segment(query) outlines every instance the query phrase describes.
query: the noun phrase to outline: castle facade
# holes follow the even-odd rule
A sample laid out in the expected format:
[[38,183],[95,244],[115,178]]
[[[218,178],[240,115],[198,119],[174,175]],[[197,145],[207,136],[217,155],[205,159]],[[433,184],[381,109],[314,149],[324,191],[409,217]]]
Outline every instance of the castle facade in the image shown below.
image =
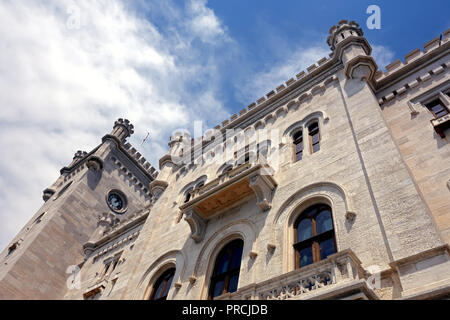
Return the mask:
[[43,191],[43,205],[0,255],[0,299],[367,299],[449,299],[450,292],[450,30],[386,67],[386,72],[380,71],[371,55],[371,47],[357,23],[344,20],[331,28],[328,40],[331,53],[214,128],[205,131],[203,137],[193,137],[186,131],[177,131],[170,137],[168,153],[159,160],[159,172],[126,140],[133,134],[133,125],[127,120],[119,119],[97,147],[89,152],[79,151],[54,184]]

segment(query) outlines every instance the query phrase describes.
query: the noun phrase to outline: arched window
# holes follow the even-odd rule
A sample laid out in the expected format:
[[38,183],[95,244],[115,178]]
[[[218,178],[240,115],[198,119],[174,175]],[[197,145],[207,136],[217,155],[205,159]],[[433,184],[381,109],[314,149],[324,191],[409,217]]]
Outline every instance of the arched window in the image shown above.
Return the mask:
[[151,294],[149,300],[166,300],[175,272],[175,268],[171,268],[167,270],[158,278],[158,279],[153,286]]
[[320,150],[320,135],[318,122],[316,122],[308,126],[309,136],[311,149],[311,153],[314,153]]
[[184,201],[184,203],[186,203],[190,201],[191,197],[191,193],[193,189],[191,188],[189,189],[185,192]]
[[302,160],[303,152],[303,137],[302,130],[301,130],[296,133],[293,136],[295,152],[295,162]]
[[223,170],[223,174],[224,173],[230,172],[233,168],[233,166],[231,165],[226,166]]
[[234,292],[237,290],[243,247],[243,241],[239,239],[231,242],[224,247],[217,256],[211,280],[209,291],[209,300],[228,292]]
[[333,225],[331,208],[327,205],[323,204],[319,204],[310,207],[301,213],[301,214],[294,224],[295,231],[294,238],[294,246],[295,252],[296,268],[300,268],[327,258],[330,255],[336,253],[335,233]]
[[198,183],[195,187],[197,189],[198,189],[204,186],[206,184],[202,181]]
[[450,113],[449,112],[445,105],[439,100],[441,99],[438,99],[426,104],[426,106],[432,113],[435,117],[437,119],[446,115]]
[[260,155],[262,155],[265,159],[268,156],[271,144],[271,141],[269,140],[267,140],[258,144],[257,145],[257,153],[259,159]]

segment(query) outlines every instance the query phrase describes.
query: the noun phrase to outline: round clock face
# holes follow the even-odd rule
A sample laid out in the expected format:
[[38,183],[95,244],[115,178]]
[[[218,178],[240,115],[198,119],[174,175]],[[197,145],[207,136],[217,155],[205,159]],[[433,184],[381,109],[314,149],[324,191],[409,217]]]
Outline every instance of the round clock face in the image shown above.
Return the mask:
[[117,211],[123,211],[125,207],[125,201],[122,196],[117,193],[113,192],[109,194],[107,198],[108,204],[112,210]]

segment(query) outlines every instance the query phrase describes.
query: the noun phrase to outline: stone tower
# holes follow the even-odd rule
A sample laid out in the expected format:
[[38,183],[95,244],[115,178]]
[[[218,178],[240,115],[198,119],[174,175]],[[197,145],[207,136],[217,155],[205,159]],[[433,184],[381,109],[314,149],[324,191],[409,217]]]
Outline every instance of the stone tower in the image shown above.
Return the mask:
[[[61,175],[52,186],[44,190],[43,195],[44,204],[14,239],[11,245],[0,254],[0,299],[22,298],[31,299],[57,299],[63,296],[67,289],[67,280],[71,272],[68,268],[79,264],[84,258],[84,246],[92,236],[102,216],[115,211],[115,218],[119,221],[127,218],[143,208],[150,206],[152,196],[149,191],[149,185],[156,178],[157,172],[126,140],[133,134],[133,126],[128,120],[118,119],[114,124],[112,132],[104,136],[101,143],[89,153],[80,151],[76,152],[71,163],[60,171]],[[105,197],[111,197],[111,202],[105,201]],[[118,196],[124,199],[113,198]]]

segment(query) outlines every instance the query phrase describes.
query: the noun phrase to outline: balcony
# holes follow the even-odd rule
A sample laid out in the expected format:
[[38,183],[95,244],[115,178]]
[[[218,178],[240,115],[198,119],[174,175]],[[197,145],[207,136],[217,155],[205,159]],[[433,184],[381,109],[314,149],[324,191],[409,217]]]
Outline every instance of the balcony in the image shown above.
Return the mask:
[[450,114],[447,114],[445,115],[435,119],[430,120],[432,125],[437,133],[438,133],[441,138],[445,138],[445,134],[444,131],[449,128],[450,128]]
[[371,289],[366,280],[369,275],[361,266],[361,262],[352,251],[348,249],[337,253],[320,262],[293,271],[256,284],[252,284],[242,288],[235,292],[226,294],[216,298],[216,300],[296,300],[319,299],[379,299],[375,292]]
[[267,164],[265,160],[261,157],[256,163],[245,163],[236,167],[232,170],[222,174],[217,178],[202,187],[193,190],[191,198],[187,203],[183,204],[180,208],[191,228],[191,236],[196,242],[200,242],[203,238],[207,222],[214,216],[223,212],[252,194],[255,194],[258,206],[262,211],[266,211],[271,208],[271,204],[273,192],[277,185],[273,177],[274,170]]

